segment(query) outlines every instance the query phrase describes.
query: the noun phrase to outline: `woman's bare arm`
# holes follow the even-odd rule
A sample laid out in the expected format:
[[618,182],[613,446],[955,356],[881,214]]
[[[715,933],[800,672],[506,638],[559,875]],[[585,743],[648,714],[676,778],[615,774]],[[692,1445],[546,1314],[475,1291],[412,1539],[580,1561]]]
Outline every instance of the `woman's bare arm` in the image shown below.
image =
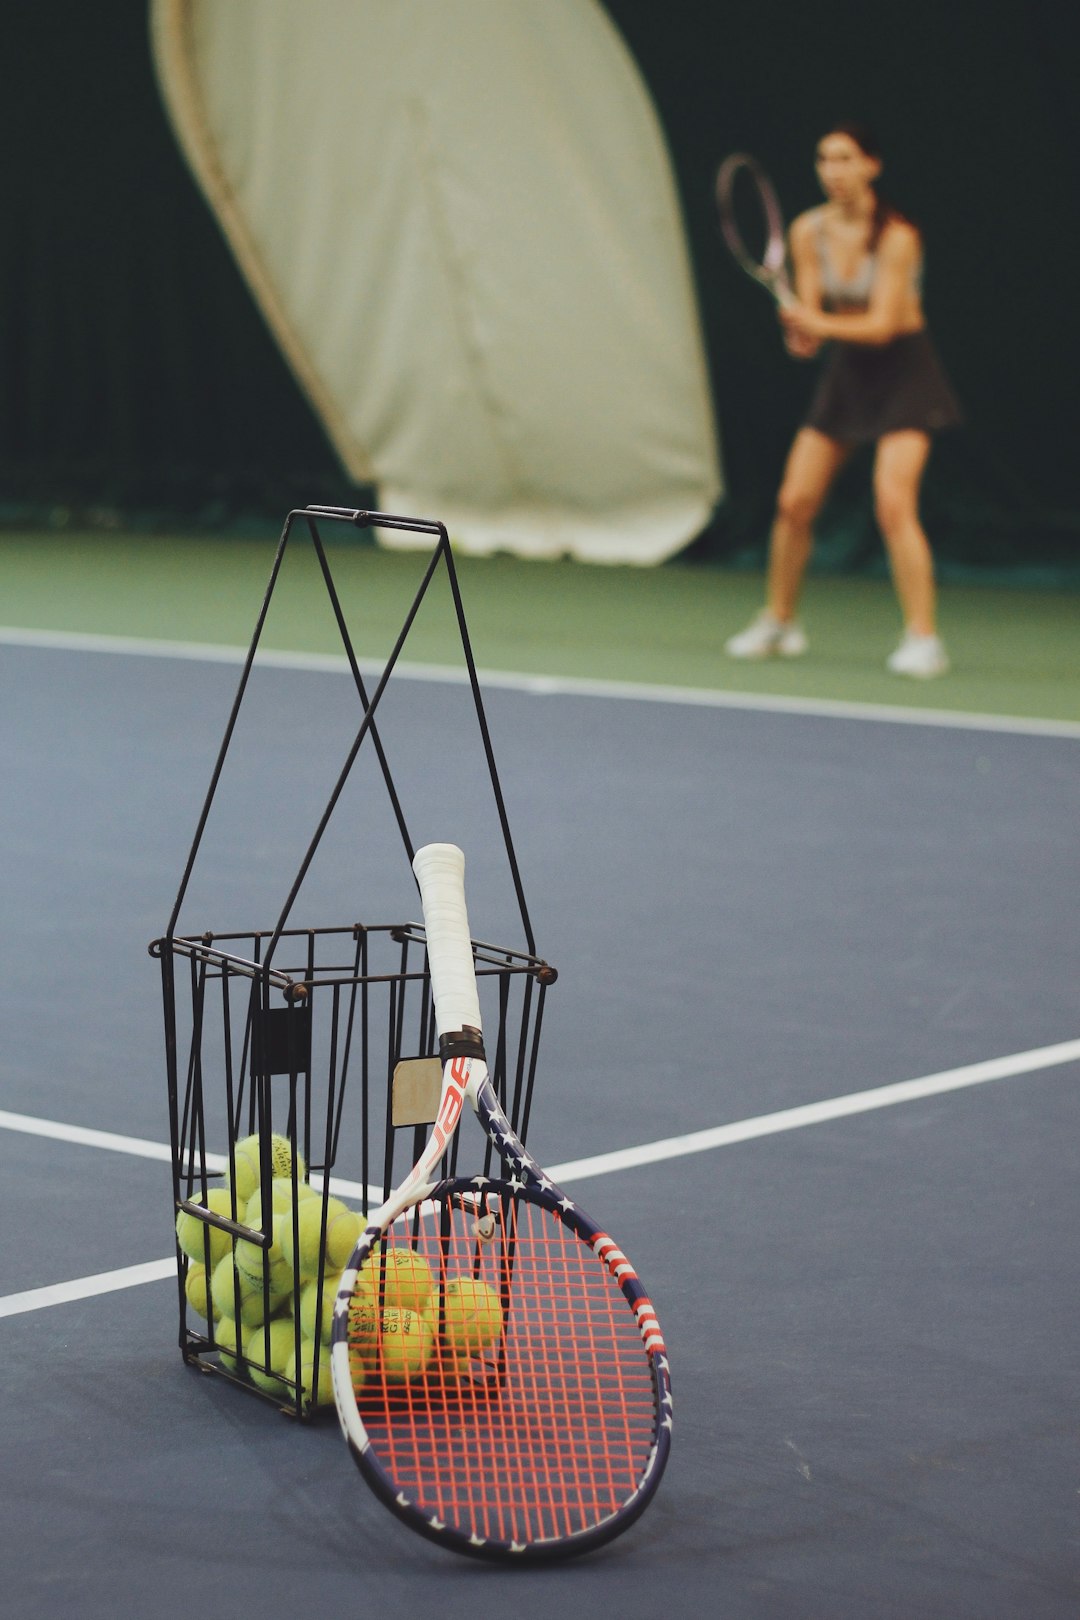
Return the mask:
[[920,239],[916,230],[905,222],[895,221],[886,226],[879,248],[879,266],[869,305],[865,312],[831,313],[821,310],[819,293],[817,307],[804,302],[801,296],[797,305],[780,312],[786,328],[823,341],[830,339],[873,346],[886,344],[902,333],[913,329],[911,318],[911,289],[920,254]]
[[[807,213],[797,217],[792,223],[789,233],[789,253],[794,274],[795,293],[800,305],[821,312],[822,296],[820,266],[814,240],[814,227],[812,215]],[[820,349],[821,339],[808,332],[800,331],[784,323],[784,344],[793,357],[803,359],[813,358]]]

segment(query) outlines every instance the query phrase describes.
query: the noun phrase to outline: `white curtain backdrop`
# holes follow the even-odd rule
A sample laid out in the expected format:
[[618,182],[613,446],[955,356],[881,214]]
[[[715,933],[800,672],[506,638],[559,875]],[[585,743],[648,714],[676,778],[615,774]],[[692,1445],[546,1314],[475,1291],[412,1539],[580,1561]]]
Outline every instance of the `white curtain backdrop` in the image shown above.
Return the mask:
[[[604,8],[590,0],[152,0],[152,36],[160,84],[178,139],[261,309],[353,480],[377,484],[380,509],[443,520],[461,550],[655,564],[678,551],[703,527],[721,492],[715,429],[683,226],[664,140],[641,76]],[[387,530],[386,544],[410,540]]]

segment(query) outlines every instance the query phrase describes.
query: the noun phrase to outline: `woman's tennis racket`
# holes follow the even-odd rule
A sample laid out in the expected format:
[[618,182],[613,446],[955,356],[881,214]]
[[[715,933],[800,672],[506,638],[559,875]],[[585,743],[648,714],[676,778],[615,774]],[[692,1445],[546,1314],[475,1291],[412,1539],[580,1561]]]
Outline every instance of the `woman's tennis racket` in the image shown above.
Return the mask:
[[795,295],[787,273],[784,219],[774,187],[766,173],[751,155],[736,152],[726,158],[718,171],[716,193],[721,228],[729,250],[741,268],[767,289],[781,306],[795,302]]
[[[370,1220],[341,1279],[334,1307],[331,1360],[338,1415],[355,1460],[377,1496],[414,1530],[460,1552],[486,1558],[527,1561],[582,1553],[616,1536],[638,1517],[655,1491],[669,1455],[672,1400],[665,1345],[651,1304],[628,1259],[579,1207],[548,1179],[512,1129],[488,1078],[463,881],[464,857],[456,846],[434,843],[416,854],[443,1075],[438,1116],[427,1145],[407,1178]],[[503,1162],[503,1180],[477,1176],[432,1180],[468,1101]]]

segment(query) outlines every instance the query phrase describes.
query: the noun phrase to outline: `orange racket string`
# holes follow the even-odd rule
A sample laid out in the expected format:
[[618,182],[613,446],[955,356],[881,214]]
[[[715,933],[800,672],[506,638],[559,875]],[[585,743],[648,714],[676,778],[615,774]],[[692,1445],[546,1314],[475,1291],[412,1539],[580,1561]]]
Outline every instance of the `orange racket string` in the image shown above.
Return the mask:
[[[367,1347],[367,1376],[356,1398],[375,1454],[388,1474],[422,1511],[495,1540],[524,1541],[571,1534],[616,1512],[636,1488],[653,1444],[656,1414],[653,1382],[637,1321],[610,1268],[556,1214],[529,1201],[492,1198],[495,1232],[486,1242],[475,1234],[477,1206],[457,1196],[450,1210],[435,1209],[390,1231],[386,1248],[410,1247],[429,1264],[435,1285],[424,1310],[433,1345],[428,1362],[407,1378],[382,1373],[383,1317],[376,1324],[374,1351]],[[446,1287],[456,1277],[476,1278],[499,1300],[501,1325],[484,1339],[485,1328],[474,1325],[469,1342],[455,1337],[445,1313]]]

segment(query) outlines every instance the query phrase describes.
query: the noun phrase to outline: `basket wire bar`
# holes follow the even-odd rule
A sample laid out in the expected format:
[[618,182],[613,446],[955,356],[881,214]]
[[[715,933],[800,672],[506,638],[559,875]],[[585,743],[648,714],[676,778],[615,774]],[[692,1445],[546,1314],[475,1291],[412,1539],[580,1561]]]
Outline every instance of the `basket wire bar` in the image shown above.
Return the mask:
[[[327,1003],[327,1045],[322,1087],[316,1089],[313,1063],[297,1049],[294,1030],[270,1072],[257,1026],[265,1014],[264,983],[215,955],[209,963],[189,958],[185,976],[191,1004],[191,1036],[175,1127],[178,1142],[176,1208],[195,1214],[219,1174],[212,1165],[209,1105],[219,1080],[223,1083],[225,1118],[232,1122],[227,1162],[234,1167],[235,1138],[247,1127],[266,1135],[276,1125],[303,1156],[311,1173],[322,1177],[323,1214],[336,1166],[350,1075],[344,1052],[350,1005],[359,994],[368,1001],[369,1017],[354,1021],[352,1043],[372,1062],[377,1033],[370,1003],[380,994],[385,1006],[384,1034],[376,1064],[383,1076],[378,1105],[369,1088],[360,1087],[369,1129],[360,1149],[362,1209],[366,1213],[373,1198],[381,1202],[406,1166],[391,1115],[394,1067],[405,1054],[436,1054],[426,961],[421,928],[366,928],[369,970],[371,936],[380,936],[394,949],[394,971],[370,971],[344,994],[336,966],[325,983],[320,980],[317,960],[307,984],[308,998],[282,1008],[287,1020],[316,1019],[321,1002]],[[536,1061],[537,1010],[547,991],[539,976],[545,964],[529,967],[519,958],[480,972],[496,981],[497,1014],[492,1043],[493,1083],[508,1112],[526,1107]],[[273,1241],[272,1212],[268,1207],[256,1222],[203,1212],[203,1223],[268,1251]],[[206,1049],[229,1029],[231,1053],[239,1036],[248,1055],[244,1076],[245,1098],[238,1112],[234,1087],[235,1057],[221,1060],[219,1077]],[[183,1318],[180,1343],[185,1359],[197,1359],[220,1345],[203,1331],[188,1328]],[[381,1112],[379,1175],[372,1176],[370,1120]],[[234,1358],[265,1373],[258,1347],[264,1335],[256,1334],[254,1351]],[[410,1153],[414,1158],[427,1133],[422,1126],[409,1126]],[[441,1172],[451,1176],[459,1170],[456,1137]],[[490,1175],[494,1151],[485,1143],[482,1172]],[[211,1019],[209,1003],[218,994],[223,1002],[219,1019]],[[265,1316],[273,1315],[268,1280],[263,1278]],[[324,936],[341,930],[311,930],[310,949]],[[241,1038],[236,1010],[239,1004],[248,1009]],[[284,1391],[271,1396],[279,1406],[288,1404]],[[204,942],[177,941],[193,950]],[[235,1311],[243,1310],[237,1291]],[[320,1288],[327,1268],[321,1263]]]
[[[313,518],[308,516],[307,525],[330,601],[335,620],[358,694],[365,709],[369,707],[365,685],[355,654],[352,641],[317,526]],[[372,722],[371,734],[403,844],[410,863],[415,852],[406,824],[404,815],[377,729]]]
[[[312,1178],[309,1195],[321,1197],[321,1238],[313,1282],[319,1299],[337,1280],[325,1248],[329,1200],[339,1192],[359,1204],[362,1217],[386,1198],[427,1140],[422,1111],[395,1118],[398,1069],[419,1061],[426,1077],[439,1051],[423,924],[356,921],[324,927],[289,926],[292,909],[363,743],[370,737],[405,856],[411,863],[415,848],[375,716],[432,580],[445,568],[525,943],[524,950],[472,940],[477,977],[496,1012],[487,1014],[495,1091],[522,1138],[529,1119],[545,997],[556,971],[537,956],[447,532],[441,523],[345,508],[312,506],[288,513],[165,934],[149,946],[160,965],[170,1123],[173,1209],[194,1216],[205,1273],[206,1320],[196,1322],[186,1289],[193,1260],[178,1246],[179,1345],[184,1361],[231,1380],[302,1420],[313,1416],[301,1372],[301,1285],[312,1285],[300,1265],[298,1160]],[[314,550],[363,716],[274,927],[179,934],[178,923],[231,746],[290,539],[305,533]],[[430,535],[435,543],[411,606],[373,691],[365,682],[320,532],[321,522],[396,528]],[[270,1275],[283,1230],[268,1196],[250,1218],[237,1191],[237,1145],[258,1133],[261,1183],[272,1180],[271,1137],[284,1135],[291,1151],[292,1344],[297,1370],[289,1377],[271,1357],[273,1335],[289,1337],[276,1323],[287,1319]],[[235,1248],[240,1239],[267,1257],[252,1288],[258,1306],[247,1319]],[[314,1383],[329,1347],[319,1308],[314,1312]],[[448,1176],[458,1173],[456,1136],[439,1170]],[[207,1203],[224,1178],[232,1196],[212,1210]],[[224,1277],[210,1302],[212,1262],[223,1267]],[[228,1290],[234,1315],[216,1308],[218,1292]],[[483,1174],[489,1174],[497,1152],[485,1143]]]
[[[535,942],[497,767],[450,542],[443,523],[363,510],[315,505],[289,512],[277,548],[267,589],[260,609],[166,933],[167,941],[173,937],[244,699],[289,540],[296,525],[303,519],[313,544],[364,713],[362,723],[284,905],[266,953],[271,959],[303,882],[366,735],[371,734],[410,865],[414,851],[374,718],[377,708],[440,563],[445,568],[505,850],[529,955],[535,955]],[[316,521],[320,517],[361,528],[395,528],[431,534],[437,543],[387,663],[370,698],[367,694]]]
[[[364,718],[351,746],[308,849],[301,862],[266,950],[266,960],[268,964],[274,954],[291,912],[297,896],[346,785],[362,745],[373,725],[375,712],[382,698],[441,556],[438,547],[428,566],[423,583],[408,613],[390,656],[369,703],[365,705]],[[414,853],[410,841],[406,846],[406,855],[410,862]]]

